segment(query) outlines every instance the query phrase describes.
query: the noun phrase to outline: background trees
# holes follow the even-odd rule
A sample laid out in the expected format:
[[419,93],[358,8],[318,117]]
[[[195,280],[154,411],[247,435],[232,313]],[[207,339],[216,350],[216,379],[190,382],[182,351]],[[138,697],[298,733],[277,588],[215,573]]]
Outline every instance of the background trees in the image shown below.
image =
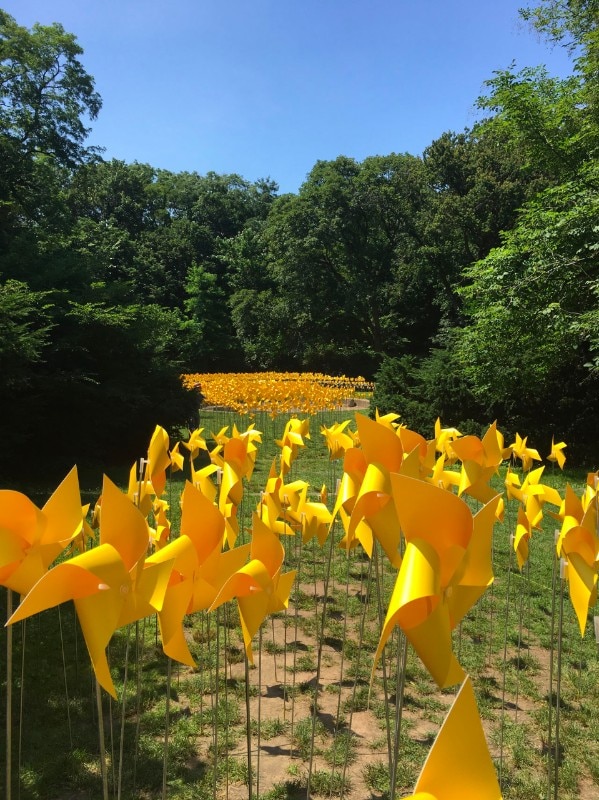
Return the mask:
[[528,200],[518,214],[513,227],[502,235],[502,245],[464,271],[468,286],[463,290],[469,320],[458,336],[458,357],[474,393],[493,413],[540,435],[559,429],[579,453],[595,449],[599,430],[592,413],[598,388],[596,323],[599,238],[597,224],[599,176],[598,55],[598,8],[595,2],[550,2],[530,14],[540,31],[559,41],[563,39],[577,52],[573,77],[558,82],[542,72],[501,73],[489,82],[490,93],[483,103],[496,114],[487,124],[508,132],[531,165],[544,173],[548,185]]
[[185,370],[295,368],[380,376],[374,401],[385,410],[398,410],[409,424],[431,429],[436,416],[472,427],[497,415],[505,426],[549,437],[554,430],[581,449],[597,445],[599,430],[588,418],[599,374],[597,240],[599,109],[598,0],[548,0],[522,13],[544,36],[571,49],[573,76],[559,81],[538,68],[496,72],[479,104],[485,117],[470,130],[442,133],[419,157],[399,152],[358,161],[345,156],[316,163],[298,193],[280,196],[272,179],[249,182],[238,175],[173,173],[145,164],[106,160],[85,145],[85,134],[102,105],[75,38],[59,25],[24,28],[0,10],[0,350],[3,457],[11,472],[40,438],[64,460],[73,459],[80,442],[70,448],[67,429],[85,430],[91,422],[102,433],[94,447],[98,456],[116,455],[117,442],[138,450],[154,423],[176,424],[194,413],[195,400],[180,389],[178,375]]

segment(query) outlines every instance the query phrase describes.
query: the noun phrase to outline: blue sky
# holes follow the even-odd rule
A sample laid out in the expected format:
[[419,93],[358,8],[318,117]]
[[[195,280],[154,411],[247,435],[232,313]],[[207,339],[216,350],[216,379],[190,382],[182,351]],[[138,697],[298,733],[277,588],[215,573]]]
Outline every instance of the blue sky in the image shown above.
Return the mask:
[[544,63],[553,75],[566,75],[571,68],[564,52],[546,46],[519,20],[517,10],[526,0],[168,0],[0,0],[0,6],[22,24],[61,22],[82,44],[84,68],[93,75],[104,104],[88,142],[106,147],[104,157],[143,162],[174,171],[237,173],[250,180],[271,176],[284,192],[296,192],[316,161],[344,155],[361,160],[370,155],[404,152],[418,154],[445,130],[461,131],[476,120],[475,102],[494,70],[507,68],[513,60],[519,68]]

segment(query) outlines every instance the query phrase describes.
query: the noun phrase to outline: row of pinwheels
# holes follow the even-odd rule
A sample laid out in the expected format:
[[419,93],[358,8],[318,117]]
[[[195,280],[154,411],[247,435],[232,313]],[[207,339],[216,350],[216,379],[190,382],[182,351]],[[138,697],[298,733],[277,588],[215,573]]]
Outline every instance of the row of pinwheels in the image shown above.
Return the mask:
[[75,467],[41,510],[24,495],[14,491],[0,491],[0,583],[21,595],[23,600],[8,622],[13,623],[69,600],[73,600],[98,682],[116,697],[105,650],[116,629],[149,615],[158,614],[165,654],[183,663],[194,664],[182,630],[185,615],[217,607],[230,599],[237,598],[247,654],[252,659],[251,641],[266,615],[286,607],[295,572],[283,572],[284,549],[279,536],[300,530],[307,539],[316,534],[322,542],[332,517],[324,503],[308,501],[306,482],[284,480],[307,432],[307,423],[294,419],[289,421],[281,441],[280,469],[274,462],[267,485],[252,519],[249,544],[236,546],[239,530],[238,509],[243,495],[243,481],[252,475],[261,434],[251,426],[241,434],[235,426],[230,437],[224,429],[215,435],[216,446],[210,451],[210,465],[195,469],[197,453],[208,448],[200,430],[193,431],[184,446],[189,452],[191,481],[186,483],[181,499],[180,535],[171,538],[167,503],[162,497],[166,483],[166,469],[184,466],[180,443],[169,452],[168,434],[158,426],[151,440],[146,459],[131,469],[128,491],[124,494],[105,476],[101,496],[96,504],[91,525],[99,527],[99,539],[95,547],[93,530],[86,521],[87,507],[82,507]]
[[[223,429],[213,436],[215,447],[209,450],[200,428],[170,450],[167,432],[157,426],[144,461],[132,467],[127,493],[123,493],[106,477],[91,523],[100,527],[97,545],[81,505],[76,470],[72,471],[41,510],[20,492],[0,491],[0,583],[24,596],[10,623],[72,598],[98,681],[110,694],[115,694],[105,650],[115,630],[147,615],[158,614],[165,654],[186,664],[194,664],[182,628],[185,616],[236,599],[247,656],[252,661],[252,640],[266,616],[287,606],[295,572],[285,570],[282,536],[301,535],[304,542],[314,537],[323,545],[337,517],[345,530],[339,546],[349,549],[360,545],[370,557],[376,540],[398,573],[376,654],[374,670],[394,626],[399,625],[440,688],[466,679],[452,649],[451,632],[493,581],[491,549],[494,522],[504,515],[504,500],[490,484],[504,459],[519,458],[527,474],[523,481],[510,469],[506,478],[507,496],[520,502],[514,546],[520,568],[526,559],[532,530],[539,529],[544,502],[555,506],[563,527],[556,544],[559,557],[567,560],[570,592],[583,634],[590,605],[595,601],[599,552],[596,530],[596,476],[591,476],[581,499],[568,487],[564,501],[554,489],[541,483],[543,468],[530,469],[539,456],[520,437],[508,448],[494,423],[482,439],[438,426],[431,442],[397,422],[394,414],[371,419],[356,414],[357,432],[350,431],[349,421],[322,428],[332,459],[343,457],[343,473],[332,514],[327,507],[324,486],[319,501],[308,500],[308,483],[289,479],[290,468],[309,433],[308,420],[290,419],[278,444],[281,448],[251,519],[249,544],[238,544],[240,506],[244,483],[252,476],[261,435],[251,424],[246,431]],[[190,480],[183,491],[179,536],[172,537],[164,493],[167,469],[184,468],[182,448],[188,451]],[[461,785],[479,787],[481,797],[498,797],[487,747],[480,771],[470,769]],[[436,760],[430,758],[415,790],[440,798],[444,795],[431,788],[432,763],[446,764],[445,752],[453,736],[439,736]],[[485,743],[478,716],[472,714],[471,689],[463,688],[455,702],[466,707],[472,735]],[[553,447],[550,458],[563,466],[563,442]],[[208,452],[210,464],[196,468],[199,450]],[[482,505],[475,515],[463,498],[469,496]],[[464,722],[458,708],[451,712]]]
[[[590,607],[596,602],[599,559],[599,539],[597,535],[597,474],[590,474],[581,499],[568,485],[564,500],[555,489],[540,482],[544,468],[531,469],[533,462],[542,459],[519,435],[509,448],[494,422],[483,438],[462,435],[456,429],[442,429],[438,420],[435,439],[429,441],[396,422],[397,415],[377,416],[376,422],[357,414],[357,437],[349,434],[346,423],[324,431],[332,458],[344,458],[344,470],[333,514],[340,517],[345,533],[342,544],[349,548],[361,545],[370,556],[376,539],[397,575],[375,658],[373,672],[394,626],[399,625],[440,689],[467,679],[453,652],[451,633],[492,582],[492,542],[494,521],[504,518],[505,502],[491,483],[504,459],[519,459],[526,473],[523,482],[510,467],[505,478],[506,495],[519,501],[517,528],[511,540],[521,569],[525,563],[533,530],[540,530],[544,503],[555,506],[554,517],[563,523],[556,541],[556,555],[565,563],[571,597],[584,636]],[[463,687],[454,706],[421,774],[414,797],[425,799],[447,797],[447,779],[461,762],[469,765],[456,781],[456,796],[496,797],[500,794],[470,689]],[[455,756],[464,737],[482,742],[478,760],[456,761]],[[553,444],[549,458],[563,468],[565,443]],[[482,505],[474,515],[466,497],[478,501]]]
[[254,414],[262,412],[275,416],[294,413],[313,414],[319,411],[337,409],[354,396],[357,391],[372,391],[373,385],[365,381],[362,377],[352,378],[344,376],[334,377],[318,373],[288,373],[266,372],[267,373],[187,374],[182,376],[183,385],[189,388],[199,388],[206,404],[210,406],[223,406],[241,414]]

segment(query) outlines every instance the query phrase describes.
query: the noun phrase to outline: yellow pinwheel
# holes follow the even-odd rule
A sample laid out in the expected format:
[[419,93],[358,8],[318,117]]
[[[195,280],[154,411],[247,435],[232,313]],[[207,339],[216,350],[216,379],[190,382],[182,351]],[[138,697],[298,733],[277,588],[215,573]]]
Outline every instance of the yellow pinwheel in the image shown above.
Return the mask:
[[504,456],[503,437],[496,427],[496,423],[492,423],[482,439],[473,435],[462,437],[451,442],[451,448],[455,454],[462,461],[462,467],[458,495],[468,494],[483,503],[489,502],[498,493],[490,485],[491,477],[496,474]]
[[190,431],[188,440],[180,443],[190,452],[190,458],[195,459],[200,450],[204,450],[207,451],[206,441],[202,435],[204,428],[197,428],[192,431]]
[[464,681],[432,746],[415,786],[414,793],[404,800],[501,800],[501,792],[480,719],[471,680],[468,676]]
[[518,515],[516,529],[513,539],[513,546],[517,559],[520,570],[522,570],[529,557],[529,543],[532,533],[532,525],[525,510],[521,505],[518,509]]
[[[430,475],[425,478],[428,482],[445,490],[450,491],[455,487],[459,487],[461,477],[459,472],[445,469],[446,464],[451,463],[451,460],[447,461],[446,454],[442,453],[436,460]],[[453,456],[454,462],[457,457]]]
[[400,415],[392,412],[382,415],[381,415],[377,407],[375,410],[375,418],[376,422],[385,426],[391,429],[391,430],[395,430],[400,424],[396,422],[400,417]]
[[350,419],[340,423],[333,423],[328,429],[325,425],[321,426],[320,432],[325,438],[329,453],[330,460],[332,461],[343,457],[346,451],[354,446],[354,440],[349,434],[344,432],[346,427],[350,424]]
[[562,528],[556,546],[558,556],[567,559],[567,575],[570,598],[578,619],[581,636],[585,633],[589,610],[596,601],[599,560],[599,538],[597,534],[597,512],[595,503],[588,503],[584,509],[582,502],[568,484],[564,503]]
[[374,463],[380,464],[389,472],[399,472],[403,463],[404,451],[400,437],[396,430],[378,422],[373,421],[361,414],[356,414],[356,420],[361,447],[367,464]]
[[184,466],[184,458],[180,451],[180,442],[177,442],[174,446],[170,451],[171,468],[173,472],[183,470]]
[[182,494],[182,511],[180,536],[146,559],[146,565],[172,562],[172,568],[162,608],[158,613],[164,652],[171,658],[191,666],[194,662],[184,636],[183,621],[185,615],[208,608],[228,578],[246,562],[250,547],[238,548],[225,554],[221,552],[225,522],[217,507],[188,481]]
[[438,452],[444,455],[448,464],[451,464],[457,458],[451,446],[451,443],[462,436],[461,432],[456,428],[442,428],[440,418],[437,418],[435,424],[435,445]]
[[51,564],[69,544],[79,537],[83,530],[83,518],[77,470],[74,466],[40,511],[29,498],[20,492],[9,490],[0,490],[0,583],[24,596],[45,573]]
[[[338,514],[341,520],[346,534],[338,545],[347,549],[355,547],[359,541],[360,537],[348,535],[350,519],[367,467],[366,461],[363,451],[355,447],[347,450],[344,458],[343,475],[341,479],[335,505],[332,516],[331,527]],[[365,536],[371,536],[370,532],[364,531]]]
[[129,473],[129,477],[127,495],[130,501],[139,508],[143,516],[147,518],[152,508],[154,490],[148,478],[147,471],[143,460],[132,465]]
[[281,448],[281,473],[284,477],[289,471],[292,463],[297,456],[299,448],[305,446],[304,438],[310,438],[309,427],[309,419],[300,420],[293,416],[286,424],[281,440],[276,440],[276,444]]
[[252,528],[252,537],[249,562],[238,570],[225,583],[212,604],[209,610],[214,610],[227,601],[237,597],[240,618],[247,659],[253,664],[252,640],[267,615],[282,610],[287,607],[292,584],[296,573],[292,571],[282,574],[281,570],[284,558],[284,549],[278,537],[254,513]]
[[517,432],[515,442],[510,445],[510,448],[513,454],[521,460],[523,470],[527,471],[531,469],[533,460],[541,461],[542,460],[537,450],[526,446],[528,437],[522,438]]
[[543,507],[546,502],[559,508],[561,507],[562,499],[558,491],[554,488],[540,482],[544,469],[544,465],[534,470],[530,470],[527,474],[520,488],[521,500],[525,506],[527,515],[533,528],[540,529],[540,525],[543,515]]
[[558,463],[557,464],[562,471],[565,463],[566,457],[563,451],[567,446],[565,442],[560,442],[556,444],[554,441],[554,437],[552,437],[552,441],[550,454],[547,456],[547,460]]
[[155,528],[150,528],[150,538],[152,546],[156,549],[162,548],[168,541],[171,527],[167,512],[169,511],[169,505],[167,501],[157,497],[154,500],[152,508],[155,522]]
[[[302,540],[304,544],[316,537],[322,547],[327,538],[332,520],[332,514],[323,502],[316,502],[308,500],[308,484],[302,481],[294,483],[301,483],[302,487],[296,496],[298,500],[294,507],[286,510],[285,519],[290,518],[302,534]],[[288,490],[288,486],[283,485],[280,491],[284,493]]]
[[498,498],[494,498],[473,517],[469,507],[458,497],[429,483],[394,473],[391,478],[393,496],[406,546],[375,657],[375,666],[394,625],[400,626],[440,688],[454,684],[463,679],[463,672],[452,651],[451,631],[483,593],[493,580],[491,561],[491,538]]
[[28,593],[7,624],[13,623],[69,600],[74,600],[79,620],[98,682],[112,695],[116,696],[106,657],[105,648],[117,628],[161,610],[172,566],[172,561],[145,566],[144,562],[148,544],[148,527],[143,515],[111,481],[104,477],[99,546],[58,565],[43,575]]
[[150,483],[154,494],[160,498],[166,486],[166,470],[171,463],[169,455],[169,438],[165,429],[157,425],[151,438],[148,450],[146,465],[146,481]]
[[401,562],[400,548],[400,528],[394,503],[392,503],[390,473],[379,464],[371,463],[368,465],[352,510],[347,534],[349,539],[357,538],[368,555],[372,557],[374,536],[379,541],[392,565],[398,568]]
[[261,433],[250,426],[246,432],[240,433],[234,428],[232,437],[227,440],[222,450],[222,454],[215,463],[222,467],[222,478],[219,496],[219,509],[225,518],[227,539],[230,547],[234,546],[238,533],[239,528],[237,516],[237,510],[243,495],[243,479],[251,477],[254,467],[257,449],[254,441],[261,441]]

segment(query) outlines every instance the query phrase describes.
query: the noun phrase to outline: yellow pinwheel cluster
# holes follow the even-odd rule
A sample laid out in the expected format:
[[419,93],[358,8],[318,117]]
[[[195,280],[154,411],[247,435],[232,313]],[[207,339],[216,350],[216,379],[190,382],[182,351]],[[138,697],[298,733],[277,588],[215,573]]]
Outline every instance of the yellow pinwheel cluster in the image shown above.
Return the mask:
[[[267,616],[287,607],[296,572],[286,569],[282,536],[297,536],[324,544],[337,518],[344,527],[339,546],[347,550],[360,546],[371,558],[377,542],[397,574],[374,660],[373,673],[395,626],[399,626],[440,688],[463,683],[415,787],[414,800],[448,800],[459,797],[500,798],[470,683],[452,649],[452,632],[493,581],[491,552],[494,523],[504,515],[504,501],[492,483],[505,459],[520,459],[526,475],[522,478],[509,468],[505,480],[506,497],[520,504],[513,543],[520,569],[526,561],[533,530],[539,530],[545,502],[555,507],[562,526],[556,545],[557,555],[566,562],[570,595],[583,635],[590,607],[596,601],[599,558],[597,474],[590,475],[581,498],[568,486],[565,497],[541,482],[544,467],[530,468],[541,457],[519,434],[508,448],[494,422],[481,438],[436,424],[434,439],[428,440],[400,423],[397,414],[377,415],[375,421],[357,413],[355,432],[348,420],[320,428],[332,460],[343,458],[343,471],[332,512],[328,509],[326,486],[314,498],[306,481],[291,478],[292,467],[310,436],[309,420],[291,416],[277,444],[280,449],[249,523],[249,541],[241,545],[239,511],[246,483],[253,474],[262,434],[251,424],[244,430],[225,427],[205,439],[203,427],[190,432],[187,440],[171,446],[166,431],[157,425],[144,458],[131,467],[126,493],[106,478],[93,514],[94,534],[85,520],[88,509],[82,507],[75,467],[40,510],[20,492],[0,491],[0,584],[22,594],[22,601],[7,623],[13,623],[72,599],[99,684],[116,697],[105,649],[116,630],[153,613],[158,616],[164,652],[184,664],[195,664],[183,631],[186,615],[213,610],[234,599],[237,604],[247,659],[253,661],[252,641]],[[231,383],[231,376],[185,376],[200,383],[209,402],[245,408],[276,413],[307,403],[311,410],[337,404],[335,390],[347,397],[348,385],[330,386],[325,375],[293,376],[277,379],[273,375]],[[189,476],[182,494],[179,536],[172,537],[165,491],[168,470],[187,469]],[[553,444],[549,458],[563,468],[565,443]],[[469,752],[469,770],[463,771],[465,742]],[[317,386],[326,394],[309,394],[309,386]],[[270,395],[261,380],[278,387]],[[209,463],[197,467],[200,452]]]
[[[73,600],[98,682],[109,694],[116,695],[106,655],[107,646],[116,629],[154,613],[158,617],[165,654],[188,665],[194,665],[183,631],[184,616],[203,610],[213,610],[233,598],[237,600],[246,652],[252,661],[251,641],[267,615],[287,607],[295,571],[283,572],[284,549],[278,537],[300,532],[305,540],[315,535],[323,543],[332,517],[324,503],[308,501],[308,484],[300,480],[285,484],[285,476],[309,432],[308,420],[291,419],[282,437],[279,469],[273,464],[266,488],[252,520],[249,543],[236,547],[239,526],[237,511],[243,495],[243,481],[251,477],[262,434],[251,425],[244,431],[223,429],[212,436],[216,444],[210,451],[200,429],[191,432],[187,441],[177,443],[169,453],[169,437],[158,425],[151,439],[146,458],[132,466],[126,493],[122,492],[106,477],[94,513],[94,525],[100,529],[97,543],[85,551],[85,536],[94,540],[81,505],[76,469],[72,470],[41,510],[24,495],[10,491],[0,492],[0,583],[22,594],[22,601],[7,623],[11,624],[69,600]],[[180,535],[171,539],[167,504],[163,497],[167,468],[181,469],[186,465],[180,448],[188,450],[190,477],[182,493]],[[201,450],[208,452],[211,464],[197,469],[194,460]],[[67,547],[77,545],[81,552],[55,563]]]
[[[395,414],[374,420],[356,414],[360,446],[345,449],[344,469],[334,513],[339,515],[346,531],[341,545],[349,548],[360,544],[370,556],[376,539],[398,573],[375,659],[375,665],[394,626],[400,626],[441,688],[462,680],[463,673],[451,650],[451,632],[493,580],[491,565],[491,535],[499,504],[499,495],[487,483],[502,461],[503,440],[493,425],[483,440],[473,437],[459,437],[458,431],[443,431],[439,423],[436,438],[428,443],[422,436],[397,423]],[[486,504],[475,516],[459,494],[470,494]],[[459,457],[463,459],[460,473],[448,468]]]
[[210,406],[223,406],[241,414],[264,412],[274,417],[282,414],[295,413],[313,414],[319,411],[336,409],[355,396],[356,391],[371,391],[373,386],[362,378],[334,377],[318,373],[288,373],[264,372],[260,373],[240,373],[186,374],[181,377],[185,387],[200,389],[206,404]]
[[[491,550],[493,526],[499,512],[500,496],[488,484],[504,458],[503,438],[493,424],[483,439],[462,436],[456,429],[443,429],[438,421],[435,440],[429,441],[398,423],[397,415],[377,416],[375,421],[356,414],[357,437],[340,438],[345,428],[322,429],[332,457],[344,452],[344,470],[333,515],[339,515],[346,533],[340,545],[349,548],[360,544],[370,557],[376,540],[398,573],[374,659],[373,673],[394,626],[399,625],[440,688],[466,680],[435,743],[416,786],[413,800],[441,800],[458,797],[500,798],[500,793],[470,684],[452,650],[451,632],[493,581]],[[478,756],[476,768],[464,770],[460,742],[475,742]],[[466,493],[485,504],[475,515],[462,497]],[[460,472],[453,467],[460,459]]]

